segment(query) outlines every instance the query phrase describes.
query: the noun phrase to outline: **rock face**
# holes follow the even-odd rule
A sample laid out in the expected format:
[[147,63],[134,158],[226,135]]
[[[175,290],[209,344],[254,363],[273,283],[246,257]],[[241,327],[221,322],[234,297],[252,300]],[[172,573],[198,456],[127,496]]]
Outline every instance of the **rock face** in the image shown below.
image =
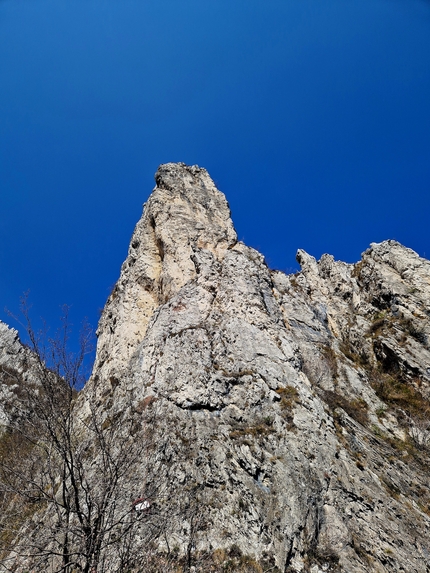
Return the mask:
[[22,384],[35,382],[36,375],[36,371],[33,366],[33,359],[31,354],[27,348],[23,346],[19,339],[18,332],[1,321],[0,322],[0,436],[15,416],[19,416],[22,409],[19,406],[17,398],[21,390]]
[[[227,202],[204,169],[169,163],[158,169],[155,188],[136,227],[118,282],[109,298],[99,324],[97,356],[93,375],[83,394],[120,425],[126,404],[132,403],[135,412],[142,412],[148,403],[157,402],[159,424],[154,426],[156,475],[168,484],[170,497],[196,499],[206,525],[193,537],[196,548],[209,551],[236,546],[242,553],[273,564],[279,571],[430,572],[429,422],[430,418],[430,263],[394,241],[372,244],[355,266],[336,261],[328,254],[319,261],[299,249],[297,256],[302,271],[291,276],[269,270],[261,254],[237,241]],[[172,527],[170,535],[180,550],[185,552],[192,526],[188,518]]]
[[[134,539],[142,558],[141,572],[156,572],[143,559],[149,549],[183,555],[218,556],[218,570],[197,564],[195,571],[234,571],[231,561],[219,562],[220,556],[246,556],[237,571],[380,573],[389,572],[422,573],[430,571],[430,263],[393,240],[371,245],[356,265],[339,262],[326,254],[318,261],[300,249],[296,255],[302,270],[293,276],[269,270],[262,255],[237,240],[226,200],[203,168],[168,163],[157,170],[155,188],[136,227],[119,279],[109,298],[99,323],[97,355],[92,376],[73,407],[89,467],[79,466],[88,479],[96,479],[97,453],[85,433],[89,417],[97,421],[99,444],[105,430],[118,437],[117,443],[139,452],[138,463],[122,483],[115,507],[129,507],[132,499],[148,496],[158,520],[147,538]],[[16,333],[0,322],[0,425],[6,426],[15,414],[14,407],[20,381],[38,382],[31,373],[31,354],[20,344]],[[103,571],[122,571],[112,543]],[[21,541],[38,534],[35,515],[21,528]],[[45,570],[15,556],[14,571]],[[38,525],[54,517],[43,509]]]
[[188,282],[196,277],[198,273],[193,253],[203,249],[219,261],[225,253],[237,240],[226,199],[216,188],[206,171],[197,167],[168,164],[159,168],[156,175],[157,185],[145,206],[143,215],[136,227],[130,245],[128,256],[121,269],[121,276],[108,300],[99,325],[99,341],[95,370],[100,376],[117,378],[124,371],[142,339],[155,309],[170,299]]

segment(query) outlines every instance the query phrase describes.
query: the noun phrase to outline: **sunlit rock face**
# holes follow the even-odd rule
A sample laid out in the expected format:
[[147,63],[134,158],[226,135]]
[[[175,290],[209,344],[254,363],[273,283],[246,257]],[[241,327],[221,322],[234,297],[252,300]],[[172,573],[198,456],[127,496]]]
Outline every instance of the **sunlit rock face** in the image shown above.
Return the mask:
[[14,385],[13,375],[20,366],[21,362],[20,358],[23,353],[23,349],[19,342],[17,332],[11,329],[4,323],[0,321],[0,432],[3,432],[2,427],[4,428],[9,423],[10,417],[10,409],[8,406],[14,395],[13,389]]
[[19,397],[25,384],[37,384],[37,370],[34,357],[27,347],[22,344],[19,338],[17,331],[0,320],[0,434],[2,436],[7,426],[22,415],[25,415],[25,410]]
[[121,275],[107,302],[100,321],[98,333],[99,337],[95,373],[104,378],[118,378],[141,343],[155,309],[172,298],[185,284],[196,278],[198,271],[194,253],[202,250],[211,254],[215,261],[222,260],[227,250],[235,244],[237,239],[230,217],[230,211],[224,195],[217,190],[206,170],[181,164],[161,165],[155,176],[156,186],[144,208],[143,214],[135,229],[130,245],[128,256],[121,269]]
[[175,546],[180,551],[210,552],[231,548],[264,564],[266,570],[289,572],[428,572],[430,568],[430,497],[429,490],[430,402],[430,263],[392,240],[372,245],[355,265],[335,261],[329,254],[318,261],[300,249],[296,255],[302,270],[293,276],[269,270],[262,255],[237,240],[226,200],[203,168],[168,163],[157,170],[155,188],[136,227],[120,277],[107,302],[99,324],[97,356],[92,377],[83,392],[77,413],[84,422],[90,406],[121,433],[126,417],[133,416],[133,444],[148,443],[140,471],[130,475],[118,504],[127,503],[152,489],[151,507],[167,509],[165,527],[158,540],[160,550]]

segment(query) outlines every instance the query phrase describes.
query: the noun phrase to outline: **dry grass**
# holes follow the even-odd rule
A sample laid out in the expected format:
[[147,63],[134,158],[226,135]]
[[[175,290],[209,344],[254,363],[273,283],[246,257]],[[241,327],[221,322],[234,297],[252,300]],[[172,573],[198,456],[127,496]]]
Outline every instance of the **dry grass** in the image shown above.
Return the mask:
[[172,550],[170,554],[160,554],[155,552],[145,559],[145,563],[136,564],[126,573],[185,573],[192,570],[196,573],[264,573],[269,571],[272,573],[280,573],[280,571],[272,562],[257,561],[254,557],[242,554],[240,550],[236,545],[232,545],[230,548],[218,549],[211,553],[199,552],[195,553],[189,558],[180,555],[176,548]]
[[287,430],[294,430],[294,426],[293,419],[294,421],[293,410],[295,405],[299,403],[299,395],[297,390],[292,386],[287,386],[285,387],[279,387],[276,391],[281,398],[280,403],[280,407],[282,414],[282,416],[287,423]]
[[246,438],[247,436],[257,438],[255,437],[266,436],[275,432],[273,425],[273,418],[269,417],[265,417],[265,418],[257,420],[253,425],[247,425],[243,424],[236,427],[230,432],[230,438],[235,439]]
[[281,396],[280,406],[282,410],[291,410],[299,401],[299,396],[298,392],[296,388],[292,386],[288,386],[284,387],[280,387],[275,391]]
[[360,399],[349,400],[337,393],[332,391],[324,391],[323,398],[326,403],[332,411],[337,408],[341,408],[352,418],[365,427],[368,423],[368,406],[364,400]]
[[378,318],[373,321],[368,330],[368,334],[372,335],[376,335],[381,331],[384,326],[386,322],[385,318]]
[[420,414],[424,411],[430,409],[430,402],[423,397],[419,391],[414,388],[411,384],[405,381],[402,377],[376,371],[372,371],[370,378],[370,382],[378,397],[389,406],[396,409],[401,409],[412,415],[416,415]]

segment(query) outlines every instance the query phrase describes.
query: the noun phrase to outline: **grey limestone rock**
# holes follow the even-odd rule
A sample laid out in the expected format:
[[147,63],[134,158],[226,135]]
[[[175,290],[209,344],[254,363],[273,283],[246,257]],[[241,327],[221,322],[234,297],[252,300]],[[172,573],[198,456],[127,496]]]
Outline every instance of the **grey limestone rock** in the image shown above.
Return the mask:
[[17,398],[22,389],[23,384],[33,383],[37,381],[36,369],[34,367],[34,359],[30,351],[21,342],[17,331],[0,321],[0,434],[2,434],[9,423],[14,419],[21,414],[22,409]]
[[100,376],[116,378],[123,372],[145,334],[148,323],[156,308],[166,302],[188,282],[196,277],[197,272],[193,254],[200,249],[212,254],[216,260],[222,258],[224,254],[237,240],[230,216],[229,208],[224,196],[216,189],[206,170],[179,164],[168,164],[160,167],[156,175],[156,187],[145,206],[143,215],[136,227],[130,245],[128,256],[121,269],[121,275],[107,302],[100,321],[98,350],[95,370]]
[[[77,401],[76,415],[84,422],[90,410],[119,434],[132,426],[132,445],[148,444],[140,468],[130,476],[116,504],[126,504],[151,488],[154,507],[167,508],[167,518],[157,549],[209,555],[229,548],[264,564],[264,571],[321,573],[326,571],[350,573],[430,572],[430,262],[394,241],[372,244],[356,265],[339,262],[327,254],[318,261],[300,249],[296,255],[302,269],[293,276],[269,269],[262,255],[237,240],[227,201],[203,168],[168,163],[157,170],[155,188],[136,227],[118,281],[108,299],[99,324],[97,354],[92,376]],[[0,367],[22,370],[24,352],[15,333],[0,322]],[[115,549],[111,551],[112,571],[116,571]],[[2,406],[10,389],[2,385]],[[4,406],[0,418],[10,415]],[[91,458],[85,471],[91,476]]]
[[[107,302],[99,325],[97,357],[92,377],[84,393],[86,400],[97,400],[97,408],[121,417],[129,400],[137,406],[156,399],[161,423],[154,429],[157,473],[168,481],[171,492],[195,491],[207,524],[196,545],[206,551],[235,545],[245,554],[272,560],[280,571],[430,572],[430,526],[429,461],[424,425],[420,439],[413,441],[413,431],[421,422],[416,410],[417,398],[421,399],[423,413],[428,407],[430,375],[430,263],[393,240],[371,245],[356,265],[338,262],[326,254],[318,261],[300,249],[296,255],[302,270],[294,276],[269,270],[261,254],[237,241],[227,202],[204,169],[169,163],[158,168],[155,188],[136,227],[120,277]],[[172,528],[171,536],[185,550],[180,532],[183,523]]]

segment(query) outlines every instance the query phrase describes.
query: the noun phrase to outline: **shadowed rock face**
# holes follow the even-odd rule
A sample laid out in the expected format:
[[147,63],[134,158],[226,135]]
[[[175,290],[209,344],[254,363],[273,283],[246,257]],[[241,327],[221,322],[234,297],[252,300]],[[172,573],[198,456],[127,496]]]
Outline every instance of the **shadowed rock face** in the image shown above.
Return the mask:
[[[162,485],[156,504],[170,503],[172,516],[168,529],[170,544],[184,553],[190,541],[191,516],[198,517],[202,525],[193,540],[196,549],[211,551],[236,545],[242,553],[277,564],[278,571],[409,572],[430,571],[429,421],[430,367],[430,263],[394,241],[372,244],[355,266],[336,261],[328,254],[319,261],[299,249],[297,258],[303,270],[292,276],[268,269],[261,254],[237,241],[227,202],[203,168],[168,163],[157,170],[155,188],[136,227],[118,282],[109,298],[99,324],[97,357],[92,377],[82,395],[82,409],[91,401],[101,413],[116,421],[120,432],[122,417],[142,413],[149,403],[156,404],[157,420],[151,429],[152,445],[140,474],[131,476],[125,499],[151,475]],[[146,439],[144,415],[136,427],[135,442]]]

